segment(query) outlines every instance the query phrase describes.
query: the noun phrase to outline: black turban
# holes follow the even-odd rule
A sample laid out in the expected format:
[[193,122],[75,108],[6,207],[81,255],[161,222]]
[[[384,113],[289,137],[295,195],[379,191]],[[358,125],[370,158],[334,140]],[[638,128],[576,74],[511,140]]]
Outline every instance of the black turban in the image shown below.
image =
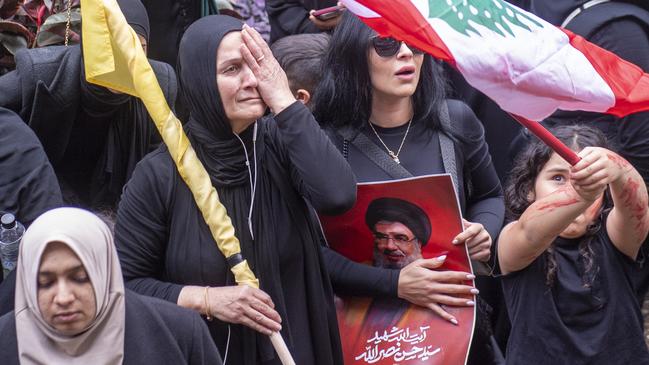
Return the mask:
[[128,23],[133,29],[135,33],[143,37],[148,41],[149,39],[150,28],[148,15],[144,6],[140,0],[117,0],[117,2]]
[[405,200],[394,198],[379,198],[372,201],[369,205],[366,212],[365,221],[370,230],[374,231],[375,224],[381,221],[401,223],[408,227],[423,246],[427,244],[431,234],[431,223],[426,213],[418,206]]

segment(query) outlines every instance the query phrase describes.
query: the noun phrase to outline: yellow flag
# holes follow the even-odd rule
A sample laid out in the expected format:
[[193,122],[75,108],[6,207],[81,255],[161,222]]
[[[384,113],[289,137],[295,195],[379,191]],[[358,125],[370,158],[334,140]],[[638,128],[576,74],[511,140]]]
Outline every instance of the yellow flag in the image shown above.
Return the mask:
[[[138,97],[141,99],[156,125],[182,178],[189,188],[206,222],[219,249],[226,258],[240,253],[240,245],[225,207],[221,204],[207,172],[198,158],[182,128],[181,124],[169,107],[153,71],[146,57],[136,34],[128,24],[115,0],[81,0],[83,53],[87,81]],[[259,283],[245,260],[231,268],[238,285],[248,285],[258,288]]]

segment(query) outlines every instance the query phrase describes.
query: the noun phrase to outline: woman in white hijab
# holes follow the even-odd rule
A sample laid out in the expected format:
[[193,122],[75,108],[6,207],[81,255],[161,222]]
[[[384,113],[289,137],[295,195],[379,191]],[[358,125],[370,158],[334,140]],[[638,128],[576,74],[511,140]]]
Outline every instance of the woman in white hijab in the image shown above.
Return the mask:
[[92,213],[76,208],[58,208],[45,213],[35,220],[23,237],[18,258],[15,311],[0,317],[0,358],[3,364],[220,364],[221,360],[202,320],[193,312],[154,298],[140,296],[125,289],[111,231],[105,223]]

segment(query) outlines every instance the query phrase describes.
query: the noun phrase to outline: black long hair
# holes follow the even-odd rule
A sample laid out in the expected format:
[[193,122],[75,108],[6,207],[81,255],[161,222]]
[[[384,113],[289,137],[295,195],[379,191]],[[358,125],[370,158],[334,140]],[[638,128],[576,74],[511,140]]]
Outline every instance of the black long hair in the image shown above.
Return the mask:
[[[315,93],[314,108],[314,115],[319,122],[326,126],[338,127],[350,125],[358,129],[367,122],[370,116],[372,107],[372,88],[369,71],[368,58],[371,37],[375,35],[374,31],[364,24],[350,12],[345,12],[341,21],[337,26],[333,34],[327,54],[323,60],[322,69],[322,77]],[[442,73],[441,66],[426,54],[423,61],[418,85],[413,96],[414,121],[423,120],[433,129],[441,129],[439,120],[437,116],[441,104],[444,100],[446,95],[446,83]]]
[[[543,142],[534,137],[534,138],[523,152],[519,154],[515,161],[507,184],[505,188],[506,216],[508,221],[518,220],[523,213],[534,201],[530,199],[530,193],[533,192],[536,179],[554,151]],[[549,129],[551,133],[573,150],[578,151],[588,146],[610,148],[608,141],[602,132],[594,128],[583,125],[564,125]],[[599,269],[594,264],[593,251],[589,244],[595,235],[601,228],[604,213],[612,207],[612,201],[608,190],[604,195],[604,200],[597,217],[589,226],[585,235],[580,239],[579,250],[584,269],[582,279],[584,287],[590,287]],[[551,287],[554,283],[558,269],[552,245],[545,251],[546,259],[546,284]]]

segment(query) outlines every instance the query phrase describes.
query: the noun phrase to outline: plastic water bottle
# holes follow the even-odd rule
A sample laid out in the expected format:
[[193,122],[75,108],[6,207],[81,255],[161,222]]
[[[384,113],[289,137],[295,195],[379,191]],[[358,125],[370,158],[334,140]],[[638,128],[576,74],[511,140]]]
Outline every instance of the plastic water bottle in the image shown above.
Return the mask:
[[5,276],[9,272],[15,269],[18,256],[20,242],[25,231],[24,226],[16,220],[13,214],[8,213],[1,216],[0,221],[0,257],[4,271]]

